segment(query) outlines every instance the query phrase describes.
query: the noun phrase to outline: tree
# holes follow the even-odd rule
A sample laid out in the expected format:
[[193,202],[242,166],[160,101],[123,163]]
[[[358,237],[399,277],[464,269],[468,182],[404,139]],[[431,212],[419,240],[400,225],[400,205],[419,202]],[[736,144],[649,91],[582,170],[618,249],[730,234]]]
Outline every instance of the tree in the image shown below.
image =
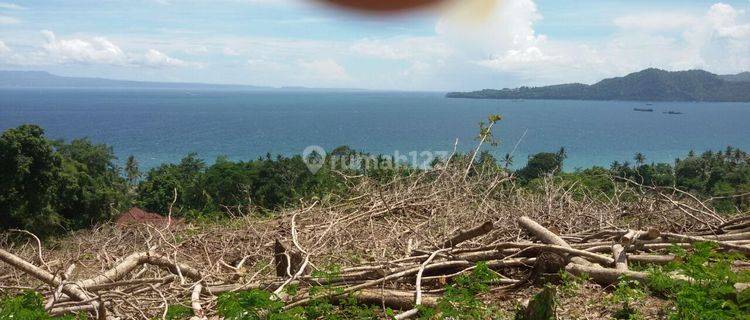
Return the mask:
[[0,228],[23,228],[44,237],[63,230],[84,228],[109,218],[113,210],[119,210],[125,202],[125,184],[114,161],[115,157],[111,147],[101,144],[94,144],[86,139],[79,139],[67,144],[62,141],[51,142],[44,137],[44,132],[40,127],[32,125],[25,125],[5,131],[0,138]]
[[126,176],[129,184],[133,185],[140,179],[141,173],[139,169],[139,164],[133,155],[128,157],[126,162],[125,169]]
[[560,153],[538,153],[530,157],[526,166],[518,172],[518,177],[527,181],[560,171],[562,170],[563,162],[563,158]]
[[60,182],[56,192],[58,198],[56,210],[64,219],[64,227],[71,229],[78,229],[87,227],[110,219],[114,213],[119,212],[126,205],[127,181],[120,175],[113,149],[105,144],[96,144],[87,139],[76,139],[67,144],[63,142],[56,142],[57,150],[61,156],[63,165]]
[[171,204],[174,200],[176,190],[177,194],[177,200],[173,209],[175,214],[179,215],[181,208],[201,210],[206,202],[206,198],[199,186],[201,177],[205,170],[206,166],[204,161],[198,158],[196,153],[190,153],[181,160],[179,164],[164,164],[156,168],[151,169],[146,175],[144,181],[139,185],[138,196],[138,201],[139,205],[150,211],[160,213],[167,213]]
[[646,160],[646,158],[642,153],[638,152],[637,152],[634,157],[634,161],[635,161],[637,166],[639,167],[645,164]]
[[33,231],[47,230],[60,222],[54,210],[54,191],[60,178],[61,162],[59,155],[55,153],[52,145],[44,136],[44,129],[34,125],[23,125],[17,128],[5,131],[0,138],[0,228],[21,228]]
[[511,166],[513,165],[513,160],[514,160],[513,156],[509,153],[506,153],[504,157],[503,158],[504,167],[506,170]]
[[479,135],[475,139],[479,141],[479,143],[476,148],[472,154],[465,172],[463,177],[467,177],[470,173],[474,162],[476,158],[483,143],[487,142],[494,147],[499,145],[500,141],[493,136],[492,129],[497,122],[502,120],[502,116],[498,114],[492,114],[488,116],[488,125],[483,121],[479,123]]

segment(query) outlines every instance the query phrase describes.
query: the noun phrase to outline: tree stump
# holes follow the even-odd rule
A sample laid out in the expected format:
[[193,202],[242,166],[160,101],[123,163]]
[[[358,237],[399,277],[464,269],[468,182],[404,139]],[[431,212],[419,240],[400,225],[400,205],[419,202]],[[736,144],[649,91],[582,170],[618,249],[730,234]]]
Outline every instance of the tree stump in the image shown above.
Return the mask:
[[278,239],[276,239],[274,245],[274,261],[277,277],[286,278],[296,273],[303,262],[302,254],[293,250],[289,249]]
[[551,287],[545,287],[543,290],[532,298],[527,307],[520,310],[516,313],[515,320],[556,320],[556,290]]
[[544,251],[539,254],[528,278],[529,282],[539,285],[540,284],[546,284],[546,283],[559,281],[560,277],[560,271],[564,269],[568,262],[565,256],[555,252],[549,251]]

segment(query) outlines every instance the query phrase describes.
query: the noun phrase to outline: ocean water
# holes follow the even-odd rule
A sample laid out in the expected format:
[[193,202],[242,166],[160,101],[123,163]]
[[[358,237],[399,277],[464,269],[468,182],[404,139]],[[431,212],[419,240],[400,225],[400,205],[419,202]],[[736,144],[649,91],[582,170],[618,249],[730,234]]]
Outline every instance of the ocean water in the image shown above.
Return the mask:
[[[145,169],[178,160],[190,152],[196,152],[209,163],[222,154],[236,160],[247,160],[270,154],[299,155],[307,146],[318,145],[329,151],[336,146],[347,145],[362,151],[392,155],[429,152],[450,152],[457,138],[459,151],[475,148],[479,122],[496,113],[504,117],[493,132],[502,144],[489,150],[499,156],[513,151],[516,167],[524,165],[529,154],[566,148],[569,156],[565,164],[566,171],[598,165],[607,166],[613,161],[631,161],[635,152],[643,152],[649,162],[670,162],[689,151],[720,150],[730,145],[750,151],[750,103],[653,103],[654,112],[634,112],[633,108],[646,106],[641,102],[579,101],[520,101],[447,99],[440,93],[257,91],[203,91],[122,89],[0,89],[0,131],[26,123],[42,125],[50,138],[67,140],[82,137],[111,145],[122,163],[127,156],[134,155]],[[662,114],[668,110],[684,112],[680,115]]]

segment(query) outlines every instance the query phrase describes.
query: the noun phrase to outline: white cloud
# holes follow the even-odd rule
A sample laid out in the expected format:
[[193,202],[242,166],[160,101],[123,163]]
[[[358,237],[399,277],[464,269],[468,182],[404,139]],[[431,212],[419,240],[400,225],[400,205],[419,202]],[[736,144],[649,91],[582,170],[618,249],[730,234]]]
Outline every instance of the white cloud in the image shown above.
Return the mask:
[[411,55],[410,51],[406,50],[401,50],[379,40],[364,39],[354,43],[351,47],[351,50],[355,53],[383,59],[393,59],[397,60],[409,58]]
[[360,56],[374,57],[379,59],[394,60],[421,59],[440,59],[444,58],[450,54],[451,50],[447,45],[435,37],[396,37],[398,38],[378,39],[367,38],[356,41],[349,47],[350,51]]
[[618,28],[633,30],[656,31],[666,31],[683,30],[697,23],[699,23],[700,19],[692,15],[684,13],[660,12],[656,13],[648,13],[637,15],[629,15],[615,18],[614,23]]
[[155,68],[185,67],[201,67],[201,65],[193,62],[187,62],[183,60],[171,57],[157,50],[153,49],[150,49],[142,56],[131,58],[131,62],[138,65],[143,66]]
[[58,39],[52,31],[45,30],[41,32],[45,37],[47,42],[43,46],[49,55],[53,62],[64,63],[102,64],[121,65],[127,64],[127,57],[121,48],[103,37],[96,37],[89,39],[81,39],[77,38],[71,39]]
[[505,55],[511,50],[524,51],[530,47],[536,46],[538,42],[546,40],[544,36],[537,35],[533,27],[535,22],[542,19],[533,0],[521,0],[491,1],[484,0],[475,2],[482,5],[478,7],[470,7],[457,11],[460,13],[451,13],[443,17],[436,25],[436,32],[456,49],[463,49],[464,53],[470,57],[494,55]]
[[0,9],[13,10],[21,10],[25,8],[21,6],[13,3],[4,2],[0,2]]
[[184,52],[191,55],[204,55],[208,53],[209,51],[208,47],[207,47],[203,45],[194,45],[196,46],[191,46],[185,49]]
[[335,86],[343,86],[351,84],[353,79],[345,68],[335,60],[328,58],[301,60],[293,61],[263,58],[254,58],[246,61],[246,67],[249,72],[248,77],[255,79],[261,79],[269,85],[284,86],[330,87]]
[[230,47],[224,47],[222,51],[222,53],[226,56],[239,56],[240,54],[234,49]]
[[21,22],[19,19],[13,17],[0,15],[0,25],[4,25],[17,24]]
[[0,55],[7,53],[8,53],[12,50],[1,40],[0,41]]
[[338,81],[351,79],[344,67],[332,59],[322,59],[320,60],[302,61],[298,61],[297,65],[301,68],[303,72],[302,76],[314,79],[319,79],[323,81]]
[[273,73],[282,72],[289,67],[286,65],[278,62],[262,59],[251,59],[246,62],[251,71],[258,73]]
[[740,16],[746,13],[743,11],[739,11],[729,5],[721,3],[717,3],[712,6],[706,16],[706,18],[717,33],[722,37],[737,39],[741,39],[750,38],[750,22],[742,24],[737,21]]
[[[45,30],[41,32],[46,37],[46,42],[43,46],[45,59],[47,64],[71,63],[86,64],[97,64],[127,67],[171,68],[194,67],[202,67],[200,63],[190,62],[175,58],[155,49],[149,49],[143,54],[127,53],[116,44],[103,37],[60,39],[51,31]],[[39,64],[38,54],[35,58],[35,64]]]

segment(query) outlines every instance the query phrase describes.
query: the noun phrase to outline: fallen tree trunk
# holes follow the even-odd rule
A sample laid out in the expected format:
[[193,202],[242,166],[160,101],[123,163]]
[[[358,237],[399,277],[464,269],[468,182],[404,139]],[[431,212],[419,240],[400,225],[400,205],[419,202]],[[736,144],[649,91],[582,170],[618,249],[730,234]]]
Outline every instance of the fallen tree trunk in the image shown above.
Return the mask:
[[488,221],[480,225],[468,230],[463,231],[459,231],[455,236],[443,243],[442,247],[445,248],[453,247],[461,243],[469,240],[486,234],[492,231],[494,226],[492,221]]
[[707,237],[689,236],[671,233],[662,234],[664,237],[690,243],[699,242],[708,242],[713,243],[717,245],[722,249],[738,251],[746,255],[746,256],[750,256],[750,246],[739,245],[733,244],[711,239]]
[[[414,303],[414,292],[409,291],[395,290],[365,289],[352,294],[352,295],[358,302],[376,305],[384,304],[388,307],[396,309],[409,309],[413,307]],[[436,295],[429,295],[423,294],[422,297],[421,305],[429,307],[435,307],[440,297]]]
[[[531,233],[542,242],[559,246],[564,247],[572,248],[566,241],[559,236],[539,224],[526,216],[522,216],[517,219],[518,222],[523,228]],[[574,257],[570,260],[576,263],[584,265],[591,265],[591,263],[584,259],[579,257]]]
[[565,270],[570,273],[577,276],[582,276],[587,275],[595,282],[604,285],[618,284],[620,277],[625,276],[629,279],[645,283],[648,278],[648,273],[625,270],[620,270],[608,268],[585,266],[574,263],[571,263],[566,266]]
[[176,275],[186,277],[194,281],[200,281],[202,278],[200,271],[187,265],[173,262],[161,255],[151,252],[142,252],[132,254],[124,259],[116,266],[102,274],[96,277],[75,282],[79,286],[85,288],[97,286],[108,283],[118,281],[122,279],[136,268],[144,264],[150,264],[167,270]]
[[666,264],[675,260],[676,257],[673,255],[633,255],[629,254],[627,257],[628,260],[634,262],[650,264]]
[[[0,248],[0,260],[49,285],[54,288],[62,286],[62,292],[75,299],[81,301],[87,300],[90,298],[88,294],[82,290],[75,284],[62,284],[61,278],[54,275],[20,258],[15,255]],[[95,302],[92,303],[94,309],[98,309],[98,304]]]

